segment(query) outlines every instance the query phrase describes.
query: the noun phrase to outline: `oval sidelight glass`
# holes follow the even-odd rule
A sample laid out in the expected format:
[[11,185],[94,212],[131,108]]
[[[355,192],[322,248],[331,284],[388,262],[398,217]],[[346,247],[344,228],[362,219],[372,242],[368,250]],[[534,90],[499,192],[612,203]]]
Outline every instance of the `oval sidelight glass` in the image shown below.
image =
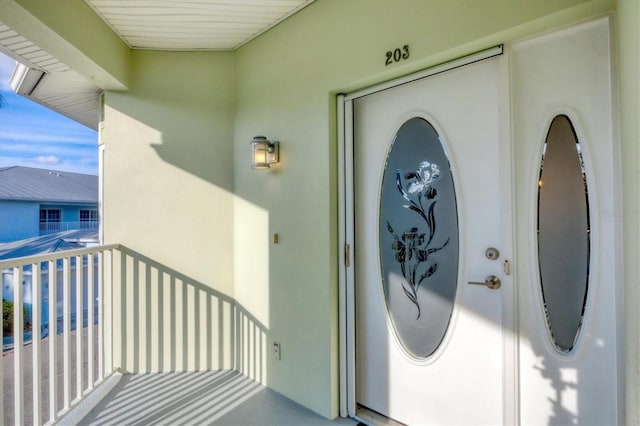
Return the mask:
[[388,314],[398,339],[409,354],[416,358],[425,358],[434,353],[440,345],[447,331],[454,305],[457,286],[458,262],[458,219],[454,184],[448,159],[438,134],[429,122],[421,118],[416,117],[408,120],[399,129],[388,152],[382,181],[379,211],[379,252],[383,291]]
[[560,351],[567,352],[572,350],[578,337],[584,315],[588,290],[590,243],[590,229],[588,195],[586,179],[580,146],[573,126],[568,116],[561,115],[554,117],[547,134],[538,185],[538,257],[540,276],[540,290],[542,294],[549,332],[554,344]]

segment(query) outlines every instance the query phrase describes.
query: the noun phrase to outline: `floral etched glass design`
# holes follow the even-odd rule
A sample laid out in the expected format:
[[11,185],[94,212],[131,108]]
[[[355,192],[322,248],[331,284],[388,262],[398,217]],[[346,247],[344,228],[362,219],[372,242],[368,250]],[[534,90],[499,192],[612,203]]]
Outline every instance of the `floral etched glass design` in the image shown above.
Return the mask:
[[590,246],[590,225],[587,181],[582,158],[581,148],[571,121],[566,115],[559,115],[553,119],[546,138],[538,185],[538,256],[540,276],[540,286],[548,328],[554,344],[561,352],[570,352],[577,340],[584,316],[588,291]]
[[438,134],[429,122],[416,116],[405,122],[398,131],[388,153],[381,187],[379,215],[379,251],[382,281],[386,306],[395,332],[399,340],[410,355],[417,358],[426,358],[436,351],[446,334],[453,309],[457,285],[458,263],[458,222],[454,185],[448,159]]

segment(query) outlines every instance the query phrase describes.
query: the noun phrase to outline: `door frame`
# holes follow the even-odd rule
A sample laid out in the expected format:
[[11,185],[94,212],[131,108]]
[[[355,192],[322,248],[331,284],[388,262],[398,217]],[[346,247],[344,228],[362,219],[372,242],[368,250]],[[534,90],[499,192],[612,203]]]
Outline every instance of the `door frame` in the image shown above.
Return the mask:
[[[480,61],[503,55],[505,46],[500,45],[470,55],[437,65],[421,71],[348,94],[337,95],[338,162],[339,254],[340,258],[339,275],[339,322],[340,416],[356,418],[355,335],[355,312],[356,308],[355,293],[354,253],[355,249],[354,178],[354,108],[353,101],[358,98],[409,83]],[[503,343],[504,395],[510,399],[503,401],[503,420],[509,424],[516,424],[518,416],[517,334],[516,313],[517,294],[513,285],[504,285],[502,291],[507,292],[503,297],[503,323],[514,332],[504,332]],[[501,117],[499,126],[501,158],[509,159],[509,167],[501,168],[501,181],[507,183],[504,189],[501,208],[508,213],[502,224],[503,232],[507,231],[512,238],[510,250],[515,250],[515,236],[512,220],[514,210],[512,169],[513,165],[510,140],[511,136],[510,124],[509,71],[508,61],[503,56],[499,68],[500,91],[499,96],[500,101],[499,112]],[[504,252],[505,259],[515,259],[515,252]],[[509,282],[514,282],[511,274]]]

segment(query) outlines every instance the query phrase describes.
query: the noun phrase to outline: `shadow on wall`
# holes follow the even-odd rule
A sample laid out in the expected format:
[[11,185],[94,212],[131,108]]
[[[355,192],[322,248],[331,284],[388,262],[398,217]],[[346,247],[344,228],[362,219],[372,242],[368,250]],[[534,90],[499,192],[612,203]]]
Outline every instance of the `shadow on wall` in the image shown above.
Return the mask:
[[[107,146],[117,147],[119,162],[130,161],[132,170],[143,168],[148,172],[152,167],[148,162],[154,158],[149,155],[149,149],[153,150],[163,161],[228,191],[233,192],[233,167],[234,55],[227,52],[167,52],[135,51],[133,55],[134,75],[129,92],[108,92],[105,98],[107,106],[130,118],[124,121],[107,113],[106,120]],[[147,128],[155,131],[149,133]]]
[[114,367],[121,367],[125,372],[136,373],[210,370],[215,369],[234,369],[259,382],[266,381],[266,362],[267,328],[232,298],[124,246],[113,258],[113,305],[122,307],[113,316]]

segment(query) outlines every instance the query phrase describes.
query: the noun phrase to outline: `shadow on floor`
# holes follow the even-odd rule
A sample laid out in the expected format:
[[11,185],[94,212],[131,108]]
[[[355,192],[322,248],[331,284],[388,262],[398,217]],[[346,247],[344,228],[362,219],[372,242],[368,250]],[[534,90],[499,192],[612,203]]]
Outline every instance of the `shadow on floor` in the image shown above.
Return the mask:
[[86,425],[234,425],[357,425],[355,421],[347,419],[328,420],[254,381],[234,370],[220,370],[203,372],[143,374],[139,375],[124,375],[117,384],[78,424]]

